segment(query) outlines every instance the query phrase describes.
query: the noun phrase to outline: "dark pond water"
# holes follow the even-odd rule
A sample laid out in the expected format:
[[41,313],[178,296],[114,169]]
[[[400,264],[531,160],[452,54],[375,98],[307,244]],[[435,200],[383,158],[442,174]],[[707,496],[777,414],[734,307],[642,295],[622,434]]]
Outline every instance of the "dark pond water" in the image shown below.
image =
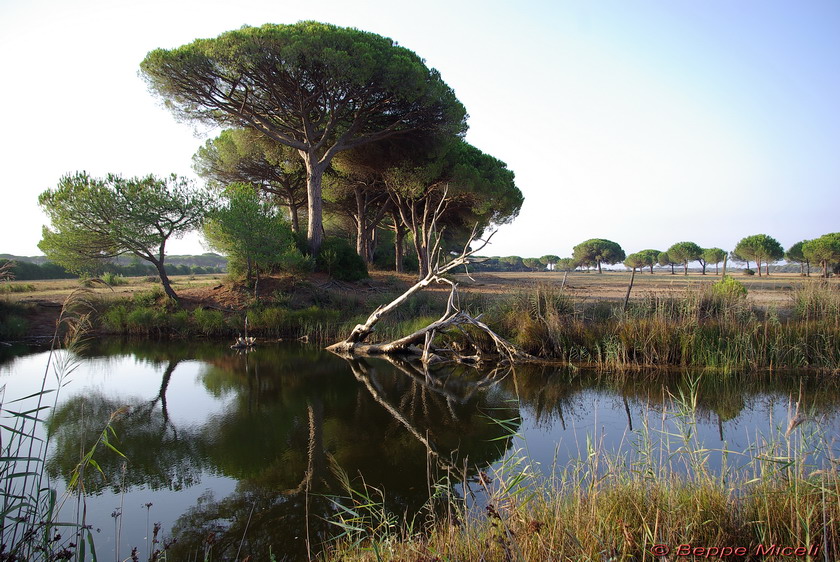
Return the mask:
[[[574,368],[519,368],[515,371],[479,372],[465,368],[424,373],[409,365],[376,360],[348,362],[315,348],[285,345],[264,346],[249,354],[238,354],[223,344],[105,342],[92,345],[75,361],[72,372],[59,382],[50,370],[47,387],[62,385],[46,426],[49,434],[47,469],[52,484],[61,494],[82,453],[90,448],[115,410],[129,408],[113,423],[122,457],[100,446],[96,458],[106,478],[90,469],[85,479],[87,522],[92,525],[99,559],[127,558],[134,546],[142,560],[148,555],[154,522],[161,522],[161,538],[177,540],[168,553],[172,560],[201,559],[211,542],[215,559],[234,558],[244,535],[245,550],[295,559],[305,557],[307,536],[315,552],[335,528],[326,521],[336,512],[330,494],[345,494],[339,482],[342,471],[361,489],[360,482],[384,491],[387,505],[394,513],[416,513],[429,498],[429,485],[448,469],[472,480],[480,470],[491,472],[512,455],[526,455],[535,469],[549,475],[599,449],[614,454],[645,449],[677,451],[688,442],[703,451],[709,470],[721,470],[724,448],[729,471],[758,454],[758,445],[782,437],[797,403],[809,421],[801,427],[828,436],[840,435],[840,390],[835,380],[788,373],[771,375],[600,374]],[[0,383],[5,385],[5,403],[39,390],[48,358],[44,351],[0,358]],[[666,460],[678,470],[689,463],[675,454]],[[67,508],[73,515],[77,504],[70,500]]]

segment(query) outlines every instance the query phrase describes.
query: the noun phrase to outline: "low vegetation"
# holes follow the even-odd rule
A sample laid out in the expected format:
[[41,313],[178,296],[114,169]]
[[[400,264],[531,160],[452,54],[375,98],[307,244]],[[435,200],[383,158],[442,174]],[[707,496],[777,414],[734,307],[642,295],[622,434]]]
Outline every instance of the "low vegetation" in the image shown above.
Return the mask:
[[652,293],[630,301],[626,309],[620,303],[603,301],[587,302],[576,301],[554,285],[543,285],[530,292],[523,292],[498,305],[490,315],[501,327],[501,333],[532,354],[571,363],[583,363],[611,369],[658,366],[717,368],[725,370],[742,369],[807,368],[834,371],[840,366],[840,293],[832,286],[816,283],[804,284],[793,290],[790,305],[782,309],[760,309],[746,300],[747,290],[741,283],[729,276],[719,282],[696,289],[689,289],[681,296],[662,296]]
[[[385,510],[380,498],[388,492],[348,487],[348,494],[339,500],[334,523],[343,532],[325,558],[347,560],[655,560],[673,557],[731,559],[783,559],[776,547],[801,548],[801,558],[833,560],[840,556],[840,501],[840,479],[836,470],[811,463],[814,454],[830,455],[830,439],[812,426],[792,426],[757,438],[751,449],[744,452],[707,450],[697,443],[692,395],[672,399],[679,418],[675,429],[644,427],[628,453],[606,452],[595,439],[588,438],[579,458],[565,465],[539,468],[531,464],[525,443],[505,457],[496,471],[466,479],[451,473],[430,487],[433,491],[425,517],[402,518]],[[724,459],[720,472],[709,467],[708,458],[718,452]]]

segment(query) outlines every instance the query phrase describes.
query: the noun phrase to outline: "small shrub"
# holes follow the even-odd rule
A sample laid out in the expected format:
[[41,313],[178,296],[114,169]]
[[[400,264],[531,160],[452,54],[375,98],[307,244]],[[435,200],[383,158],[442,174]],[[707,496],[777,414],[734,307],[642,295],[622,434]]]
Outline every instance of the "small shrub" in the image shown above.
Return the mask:
[[317,271],[325,272],[335,279],[346,281],[355,281],[369,277],[367,267],[362,259],[350,245],[344,239],[332,237],[325,239],[317,256],[315,267]]
[[756,271],[748,268],[743,271],[744,275],[749,276],[754,276]]
[[133,299],[134,304],[139,307],[149,307],[155,305],[159,300],[165,296],[165,293],[163,289],[160,285],[157,285],[147,291],[138,292],[134,294]]
[[114,286],[126,285],[129,281],[120,274],[116,274],[111,272],[107,272],[102,276],[102,280],[107,284],[113,287]]
[[745,286],[734,278],[730,276],[724,276],[723,278],[712,285],[711,290],[713,295],[720,298],[731,299],[739,299],[745,297],[747,294],[747,290]]

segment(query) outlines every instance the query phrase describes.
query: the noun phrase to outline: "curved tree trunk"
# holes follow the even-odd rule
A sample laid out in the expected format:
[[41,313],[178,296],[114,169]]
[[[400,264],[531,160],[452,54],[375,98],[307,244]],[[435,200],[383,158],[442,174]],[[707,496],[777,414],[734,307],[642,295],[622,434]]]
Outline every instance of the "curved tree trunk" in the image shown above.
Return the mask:
[[163,250],[163,246],[161,246],[158,259],[151,255],[144,256],[144,258],[152,263],[156,268],[164,290],[165,294],[170,298],[177,302],[181,302],[179,298],[172,287],[164,266],[164,260],[165,256]]

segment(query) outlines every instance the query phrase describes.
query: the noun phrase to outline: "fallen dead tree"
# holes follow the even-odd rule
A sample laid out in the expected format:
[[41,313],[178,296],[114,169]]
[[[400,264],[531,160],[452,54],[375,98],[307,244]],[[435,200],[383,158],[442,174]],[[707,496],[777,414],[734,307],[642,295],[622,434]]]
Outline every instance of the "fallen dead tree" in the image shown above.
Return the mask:
[[[327,349],[343,357],[382,355],[409,355],[419,359],[425,364],[444,361],[480,364],[487,361],[504,362],[533,362],[541,360],[522,351],[489,328],[478,316],[474,317],[460,308],[457,283],[445,277],[446,273],[477,260],[473,256],[488,244],[492,234],[484,240],[477,240],[475,230],[460,255],[441,264],[440,237],[434,241],[432,252],[434,259],[427,275],[390,303],[380,306],[369,316],[364,324],[357,324],[346,339],[331,345]],[[445,311],[439,319],[410,334],[386,343],[367,343],[366,339],[375,331],[376,323],[408,301],[411,296],[432,284],[447,284],[451,288]],[[440,345],[435,340],[442,332],[456,330],[470,343],[466,346]],[[491,343],[489,347],[474,336],[475,331],[486,336]],[[473,248],[469,247],[475,241],[480,242]]]

